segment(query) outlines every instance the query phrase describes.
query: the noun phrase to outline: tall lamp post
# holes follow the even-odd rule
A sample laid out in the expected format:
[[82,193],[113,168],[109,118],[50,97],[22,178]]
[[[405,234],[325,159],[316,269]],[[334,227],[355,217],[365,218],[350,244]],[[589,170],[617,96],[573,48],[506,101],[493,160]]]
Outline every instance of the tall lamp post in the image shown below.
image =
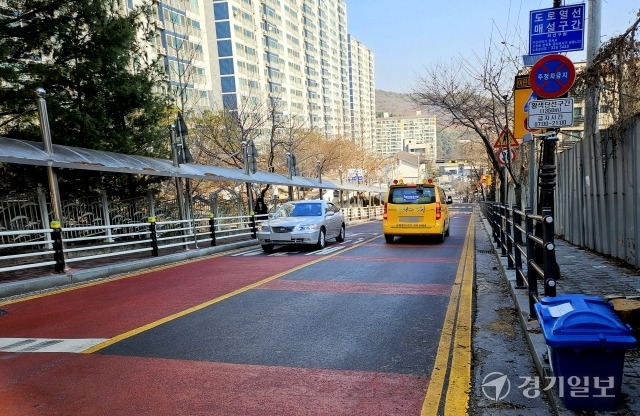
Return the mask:
[[[178,149],[178,145],[176,139],[176,125],[172,124],[170,127],[170,132],[173,167],[180,167],[180,162]],[[181,220],[185,219],[184,216],[184,193],[181,179],[178,175],[175,179],[176,183],[176,192],[178,201],[180,218]]]
[[[189,163],[193,162],[193,158],[186,144],[186,137],[188,134],[188,129],[181,113],[178,111],[177,122],[177,130],[179,141],[178,145],[180,152],[181,163]],[[185,207],[185,220],[191,220],[191,187],[189,178],[185,178],[185,182],[187,198],[187,203]]]
[[[286,155],[287,159],[288,175],[288,179],[292,181],[293,175],[297,176],[298,175],[296,163],[296,158],[294,154],[290,152],[287,152]],[[288,189],[289,199],[287,200],[292,201],[293,199],[293,186],[289,186]]]
[[[44,151],[49,154],[53,153],[52,142],[50,132],[46,102],[45,100],[46,92],[43,88],[37,88],[35,91],[41,133]],[[47,172],[51,202],[51,206],[53,214],[53,219],[62,222],[63,222],[60,195],[58,187],[58,181],[56,172],[51,166],[47,166]]]

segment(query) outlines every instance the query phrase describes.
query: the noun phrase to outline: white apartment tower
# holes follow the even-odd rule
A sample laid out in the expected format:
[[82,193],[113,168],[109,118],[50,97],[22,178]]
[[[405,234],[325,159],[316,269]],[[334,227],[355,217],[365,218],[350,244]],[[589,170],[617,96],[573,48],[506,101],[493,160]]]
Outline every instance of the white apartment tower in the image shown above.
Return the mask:
[[374,151],[374,145],[375,99],[374,66],[374,60],[373,53],[360,42],[351,35],[348,35],[349,59],[350,112],[351,125],[350,127],[353,140],[367,150]]
[[[209,65],[209,55],[206,46],[208,36],[205,20],[205,5],[202,0],[160,0],[152,10],[158,29],[152,40],[156,54],[160,57],[160,61],[166,74],[167,87],[174,98],[176,107],[185,112],[207,108],[213,104],[211,91],[212,87]],[[122,0],[121,7],[126,10],[142,4],[142,0]]]
[[[361,61],[350,62],[345,0],[207,0],[205,11],[208,27],[214,36],[209,38],[210,69],[216,107],[234,110],[246,107],[248,102],[254,105],[267,104],[281,115],[317,129],[329,137],[342,136],[355,139],[352,107],[355,101],[359,107],[363,96],[374,97],[372,53],[358,43],[357,56],[369,56],[372,64],[365,69],[368,91],[362,92],[363,84],[353,88],[350,82],[350,65]],[[359,135],[374,130],[371,126],[360,129]],[[366,107],[371,105],[369,97]],[[359,113],[358,125],[362,117]],[[354,99],[354,91],[358,94]]]

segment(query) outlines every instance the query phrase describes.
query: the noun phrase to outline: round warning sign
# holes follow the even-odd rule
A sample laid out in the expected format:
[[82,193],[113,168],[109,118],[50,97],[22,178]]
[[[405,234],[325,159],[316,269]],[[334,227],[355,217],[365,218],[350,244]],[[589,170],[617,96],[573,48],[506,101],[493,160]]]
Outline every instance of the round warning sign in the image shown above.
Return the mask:
[[496,153],[497,158],[499,163],[502,165],[506,165],[515,161],[516,155],[516,153],[515,149],[511,148],[507,149],[508,148],[500,148]]

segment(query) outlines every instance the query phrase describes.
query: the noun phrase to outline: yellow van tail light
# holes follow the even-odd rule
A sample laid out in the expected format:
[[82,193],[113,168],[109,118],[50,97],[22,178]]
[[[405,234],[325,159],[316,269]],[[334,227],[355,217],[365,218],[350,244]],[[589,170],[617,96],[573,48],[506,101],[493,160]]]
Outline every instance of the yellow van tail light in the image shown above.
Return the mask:
[[436,202],[436,220],[437,220],[441,219],[442,213],[442,211],[441,202]]

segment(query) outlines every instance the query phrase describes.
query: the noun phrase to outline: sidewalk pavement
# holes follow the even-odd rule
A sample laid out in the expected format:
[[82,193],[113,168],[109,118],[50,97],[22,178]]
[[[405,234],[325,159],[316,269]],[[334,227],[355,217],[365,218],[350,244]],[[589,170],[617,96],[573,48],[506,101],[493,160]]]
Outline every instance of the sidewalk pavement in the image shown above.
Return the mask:
[[[619,266],[616,262],[559,239],[555,240],[556,260],[560,269],[561,277],[556,280],[557,295],[578,294],[601,297],[607,299],[614,297],[640,297],[640,273],[636,270]],[[493,251],[500,261],[502,270],[507,279],[516,307],[520,312],[520,320],[539,376],[551,377],[552,373],[548,359],[548,349],[537,319],[530,319],[528,294],[525,289],[516,288],[516,270],[507,268],[508,258],[501,256],[501,251],[493,241],[489,222],[482,214],[479,208],[475,208],[477,225],[479,220],[483,225],[484,231],[476,225],[476,240],[485,237],[492,243]],[[608,412],[576,412],[567,410],[555,387],[548,390],[548,398],[555,412],[559,415],[595,414],[610,415],[640,415],[640,347],[626,351],[621,392],[617,411]]]

